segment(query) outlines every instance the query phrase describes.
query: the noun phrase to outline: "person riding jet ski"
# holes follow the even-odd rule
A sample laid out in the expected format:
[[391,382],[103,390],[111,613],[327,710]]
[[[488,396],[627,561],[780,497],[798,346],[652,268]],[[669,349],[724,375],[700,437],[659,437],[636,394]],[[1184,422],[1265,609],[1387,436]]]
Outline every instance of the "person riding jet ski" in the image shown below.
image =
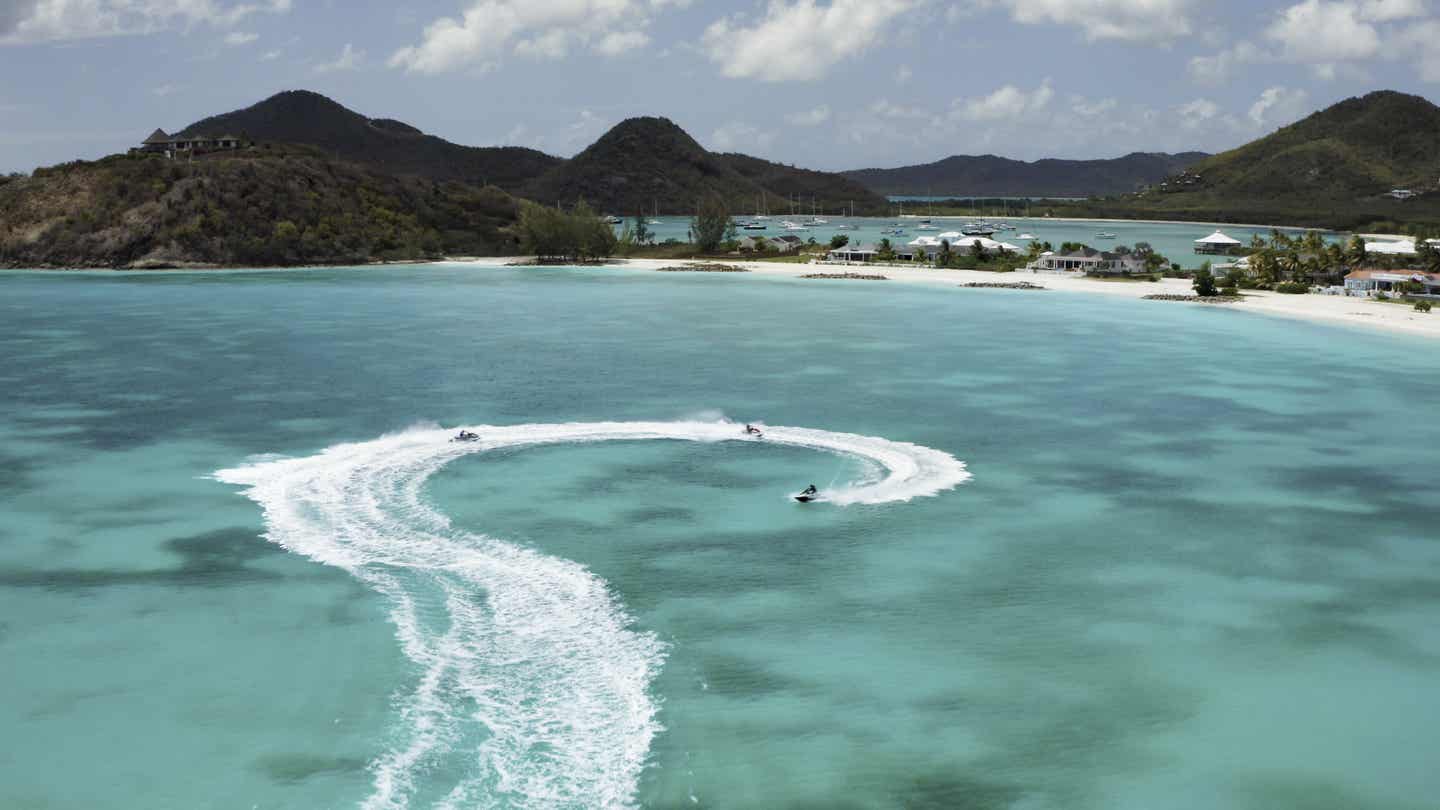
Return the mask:
[[794,496],[796,500],[802,503],[808,503],[818,499],[818,489],[812,484],[799,494]]
[[479,439],[478,434],[468,431],[462,430],[450,441],[455,442],[464,442],[475,441]]
[[750,424],[746,424],[744,434],[759,437],[763,435],[760,429]]

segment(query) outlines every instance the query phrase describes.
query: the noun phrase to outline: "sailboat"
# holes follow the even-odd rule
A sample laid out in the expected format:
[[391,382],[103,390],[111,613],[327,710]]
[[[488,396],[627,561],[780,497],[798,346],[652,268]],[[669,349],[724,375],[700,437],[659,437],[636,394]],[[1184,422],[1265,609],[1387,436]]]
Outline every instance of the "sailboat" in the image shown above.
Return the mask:
[[654,213],[651,219],[646,223],[649,225],[658,225],[662,224],[659,219],[658,210],[658,197],[654,201]]

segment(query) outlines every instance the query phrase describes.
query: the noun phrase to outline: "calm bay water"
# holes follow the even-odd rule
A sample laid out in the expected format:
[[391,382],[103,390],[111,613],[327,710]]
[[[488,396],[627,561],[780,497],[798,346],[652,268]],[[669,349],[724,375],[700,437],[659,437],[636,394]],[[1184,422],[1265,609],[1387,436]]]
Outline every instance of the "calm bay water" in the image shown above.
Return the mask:
[[[1431,508],[1440,425],[1425,417],[1440,394],[1440,359],[1428,343],[1211,309],[1073,295],[630,271],[429,267],[206,274],[0,273],[0,808],[546,807],[600,805],[566,793],[585,764],[564,762],[542,697],[598,673],[600,689],[645,672],[632,721],[575,726],[599,756],[633,743],[652,704],[656,730],[628,787],[621,764],[581,785],[633,791],[638,807],[1135,809],[1430,808],[1440,788],[1433,755],[1440,747],[1440,551]],[[716,419],[721,416],[915,442],[965,460],[975,479],[934,497],[877,504],[796,506],[785,495],[812,481],[829,490],[865,474],[854,460],[766,443],[637,441],[513,448],[459,457],[428,475],[340,487],[292,516],[302,522],[323,506],[367,532],[389,561],[326,558],[213,473],[277,455],[305,460],[340,442],[407,441],[417,426]],[[583,591],[586,571],[608,583],[610,603],[557,603],[526,617],[539,645],[513,656],[500,601],[530,598],[511,586],[538,573]],[[483,534],[522,549],[479,587],[400,557]],[[432,539],[375,511],[408,486],[449,524]],[[513,686],[542,696],[512,705],[501,698]],[[398,460],[380,453],[355,462],[368,471]],[[552,660],[546,634],[576,640]],[[265,531],[294,540],[292,552],[262,538]]]

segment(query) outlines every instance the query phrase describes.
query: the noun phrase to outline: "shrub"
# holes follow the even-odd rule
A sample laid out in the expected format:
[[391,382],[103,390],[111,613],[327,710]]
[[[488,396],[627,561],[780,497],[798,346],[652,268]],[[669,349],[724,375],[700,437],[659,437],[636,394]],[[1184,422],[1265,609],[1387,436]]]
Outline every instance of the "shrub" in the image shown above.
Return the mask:
[[570,261],[586,261],[614,255],[619,244],[613,229],[582,201],[569,211],[531,204],[523,207],[518,227],[523,248],[537,257]]
[[1283,282],[1279,283],[1274,286],[1274,291],[1284,294],[1305,294],[1309,292],[1309,285],[1303,282],[1292,281],[1288,282]]
[[831,249],[839,249],[848,245],[850,240],[848,235],[844,234],[835,234],[831,239],[829,244]]
[[1415,311],[1427,313],[1430,312],[1432,307],[1431,302],[1427,301],[1416,301],[1413,307]]
[[1202,266],[1195,274],[1192,286],[1197,295],[1201,297],[1215,297],[1218,293],[1214,277],[1207,266]]
[[1238,289],[1234,286],[1228,286],[1221,288],[1220,295],[1228,297],[1237,297],[1239,293]]

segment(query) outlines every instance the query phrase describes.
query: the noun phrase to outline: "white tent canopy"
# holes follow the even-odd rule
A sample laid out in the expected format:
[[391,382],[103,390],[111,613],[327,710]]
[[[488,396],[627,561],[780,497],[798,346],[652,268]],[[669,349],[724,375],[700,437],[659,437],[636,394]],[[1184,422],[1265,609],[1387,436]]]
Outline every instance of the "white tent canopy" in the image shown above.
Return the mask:
[[1195,244],[1200,245],[1231,246],[1239,246],[1244,243],[1239,240],[1231,237],[1218,230],[1211,235],[1201,239],[1195,240]]
[[1414,241],[1403,240],[1401,241],[1366,241],[1365,248],[1367,253],[1386,255],[1416,255],[1416,246]]

